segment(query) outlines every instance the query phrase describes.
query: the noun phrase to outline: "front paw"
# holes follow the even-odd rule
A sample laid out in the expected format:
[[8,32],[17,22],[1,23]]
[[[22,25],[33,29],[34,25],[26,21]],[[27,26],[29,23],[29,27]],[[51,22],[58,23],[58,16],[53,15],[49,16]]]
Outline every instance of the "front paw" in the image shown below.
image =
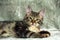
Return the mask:
[[43,31],[39,32],[40,34],[40,38],[45,38],[50,36],[50,33],[47,31]]

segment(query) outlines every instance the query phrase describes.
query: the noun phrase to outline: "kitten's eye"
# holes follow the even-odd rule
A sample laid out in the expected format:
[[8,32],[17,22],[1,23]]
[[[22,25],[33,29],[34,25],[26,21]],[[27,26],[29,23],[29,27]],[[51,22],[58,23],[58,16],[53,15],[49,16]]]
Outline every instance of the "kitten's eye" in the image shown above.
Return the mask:
[[28,19],[28,17],[25,18]]
[[39,19],[35,19],[38,21],[39,21]]
[[36,22],[39,22],[39,19],[36,19]]
[[32,19],[31,16],[30,19]]

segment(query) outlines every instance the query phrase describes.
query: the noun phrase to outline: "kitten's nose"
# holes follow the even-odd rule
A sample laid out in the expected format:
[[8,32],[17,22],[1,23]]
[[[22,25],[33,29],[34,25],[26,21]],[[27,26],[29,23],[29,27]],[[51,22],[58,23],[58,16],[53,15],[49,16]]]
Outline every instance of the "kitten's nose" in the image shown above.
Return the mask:
[[33,25],[35,22],[35,20],[30,21],[32,22]]
[[30,21],[33,23],[36,21],[34,20]]

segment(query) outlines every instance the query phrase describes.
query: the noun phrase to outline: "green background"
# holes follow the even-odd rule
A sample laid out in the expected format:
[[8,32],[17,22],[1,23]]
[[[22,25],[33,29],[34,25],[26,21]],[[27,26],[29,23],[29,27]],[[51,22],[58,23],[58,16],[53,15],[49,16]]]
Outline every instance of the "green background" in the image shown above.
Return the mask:
[[26,13],[25,11],[27,11],[25,9],[29,4],[33,10],[34,11],[38,12],[39,11],[43,8],[47,9],[46,10],[44,18],[44,22],[43,20],[44,23],[42,27],[42,28],[46,28],[50,29],[48,28],[55,29],[60,29],[60,0],[0,0],[0,21],[12,21],[16,20],[17,21],[22,20]]

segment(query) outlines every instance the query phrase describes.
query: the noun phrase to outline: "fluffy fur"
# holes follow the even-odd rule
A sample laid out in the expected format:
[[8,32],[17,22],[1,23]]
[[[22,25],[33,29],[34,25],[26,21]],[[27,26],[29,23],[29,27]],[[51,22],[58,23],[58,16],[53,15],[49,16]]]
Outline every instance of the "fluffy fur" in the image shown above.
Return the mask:
[[40,31],[40,27],[43,23],[44,13],[45,15],[45,10],[43,9],[38,12],[31,11],[33,10],[29,7],[31,6],[28,6],[26,10],[26,14],[23,20],[21,21],[1,21],[0,24],[0,36],[1,38],[6,37],[12,37],[10,36],[14,37],[25,38],[30,38],[28,37],[35,38],[42,38],[50,36],[50,33],[47,31]]

